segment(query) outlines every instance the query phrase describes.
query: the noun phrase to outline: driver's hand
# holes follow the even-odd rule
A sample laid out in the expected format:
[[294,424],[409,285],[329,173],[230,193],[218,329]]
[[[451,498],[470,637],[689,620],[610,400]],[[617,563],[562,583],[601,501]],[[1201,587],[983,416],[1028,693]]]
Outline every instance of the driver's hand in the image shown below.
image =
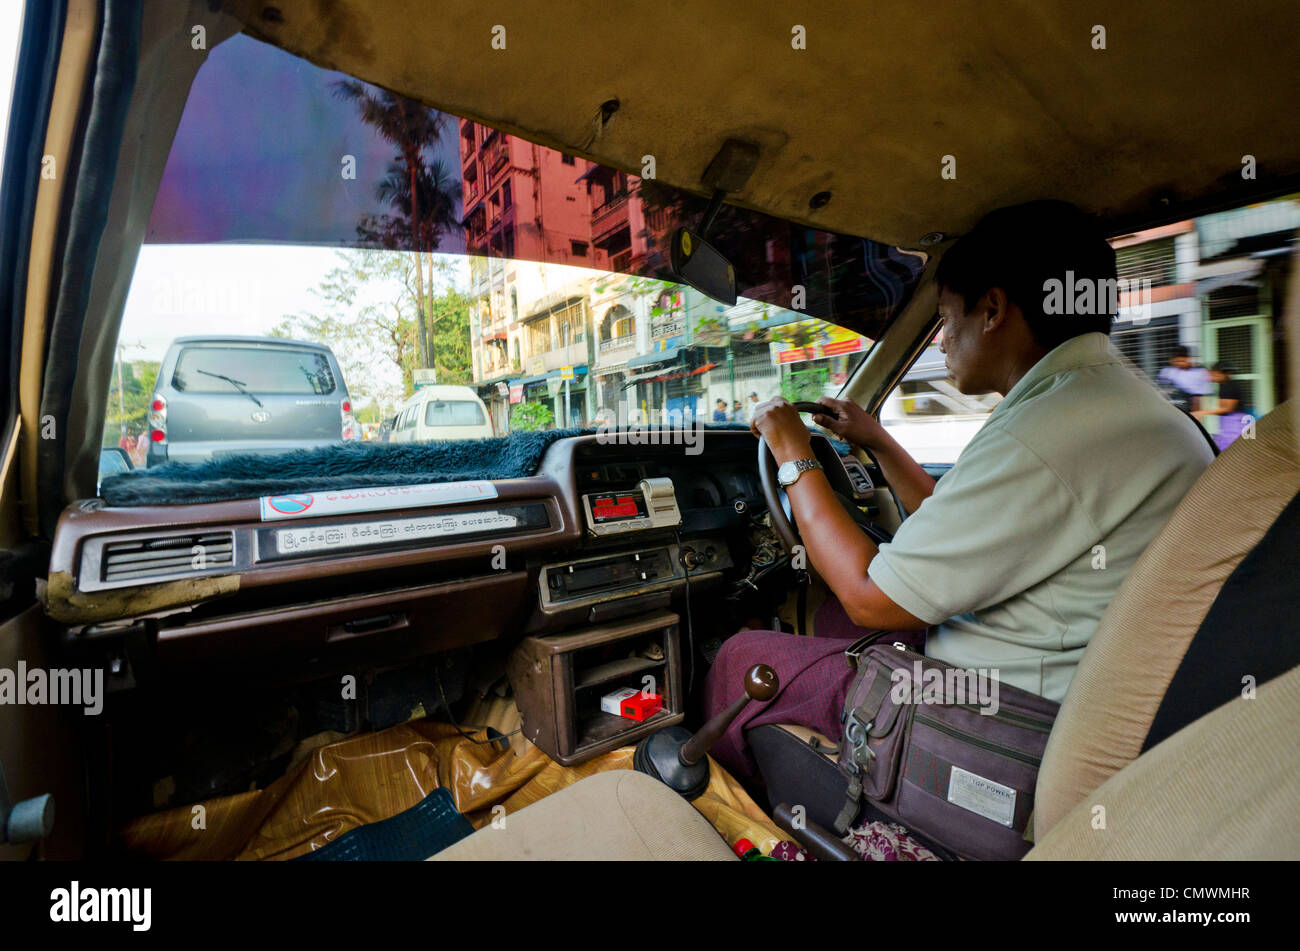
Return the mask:
[[751,432],[765,439],[774,456],[780,461],[811,457],[811,434],[790,402],[779,396],[756,406],[751,423]]
[[831,411],[826,414],[817,414],[812,417],[816,424],[834,433],[852,444],[868,449],[876,449],[881,445],[886,435],[883,427],[877,419],[852,401],[823,397],[817,400]]

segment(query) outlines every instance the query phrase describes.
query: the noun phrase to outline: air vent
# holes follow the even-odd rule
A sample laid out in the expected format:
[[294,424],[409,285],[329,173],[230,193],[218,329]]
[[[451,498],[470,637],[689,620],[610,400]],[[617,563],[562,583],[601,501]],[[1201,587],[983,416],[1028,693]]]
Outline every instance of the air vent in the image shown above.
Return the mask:
[[233,564],[233,532],[226,531],[139,539],[128,541],[107,543],[103,549],[102,576],[103,582],[145,582],[151,580],[201,574],[215,569],[230,568]]

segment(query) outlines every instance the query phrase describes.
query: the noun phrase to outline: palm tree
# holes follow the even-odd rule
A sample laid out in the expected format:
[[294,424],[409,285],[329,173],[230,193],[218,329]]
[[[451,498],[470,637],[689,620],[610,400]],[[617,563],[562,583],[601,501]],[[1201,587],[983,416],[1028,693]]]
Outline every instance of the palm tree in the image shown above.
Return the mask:
[[439,162],[425,164],[424,151],[437,142],[446,125],[446,116],[417,101],[352,79],[342,79],[333,84],[336,97],[357,104],[363,121],[377,130],[383,138],[397,146],[398,152],[377,189],[377,197],[398,211],[404,219],[405,228],[387,216],[375,221],[363,221],[358,227],[359,237],[377,239],[385,246],[393,246],[405,236],[407,247],[417,254],[417,296],[420,318],[418,322],[419,353],[422,367],[430,365],[427,319],[428,311],[420,254],[436,247],[442,233],[454,224],[458,187]]

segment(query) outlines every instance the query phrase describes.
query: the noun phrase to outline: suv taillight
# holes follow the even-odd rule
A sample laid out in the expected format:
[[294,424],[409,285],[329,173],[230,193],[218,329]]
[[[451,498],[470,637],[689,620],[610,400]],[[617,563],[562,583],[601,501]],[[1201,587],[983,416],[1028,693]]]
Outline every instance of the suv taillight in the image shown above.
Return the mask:
[[359,437],[359,428],[355,420],[352,416],[351,400],[345,399],[340,401],[341,425],[341,438],[345,441],[356,441]]
[[165,398],[159,395],[155,395],[150,405],[148,416],[148,421],[151,428],[150,438],[153,443],[166,443],[166,435],[167,405]]

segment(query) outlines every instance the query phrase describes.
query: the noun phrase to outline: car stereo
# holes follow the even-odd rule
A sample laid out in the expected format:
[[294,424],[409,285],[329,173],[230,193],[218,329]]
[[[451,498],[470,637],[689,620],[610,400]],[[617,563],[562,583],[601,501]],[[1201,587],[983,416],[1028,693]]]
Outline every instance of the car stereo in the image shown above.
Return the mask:
[[596,536],[606,536],[651,529],[676,527],[682,523],[671,478],[659,477],[642,479],[633,489],[595,492],[584,494],[582,498],[583,507],[589,533]]

